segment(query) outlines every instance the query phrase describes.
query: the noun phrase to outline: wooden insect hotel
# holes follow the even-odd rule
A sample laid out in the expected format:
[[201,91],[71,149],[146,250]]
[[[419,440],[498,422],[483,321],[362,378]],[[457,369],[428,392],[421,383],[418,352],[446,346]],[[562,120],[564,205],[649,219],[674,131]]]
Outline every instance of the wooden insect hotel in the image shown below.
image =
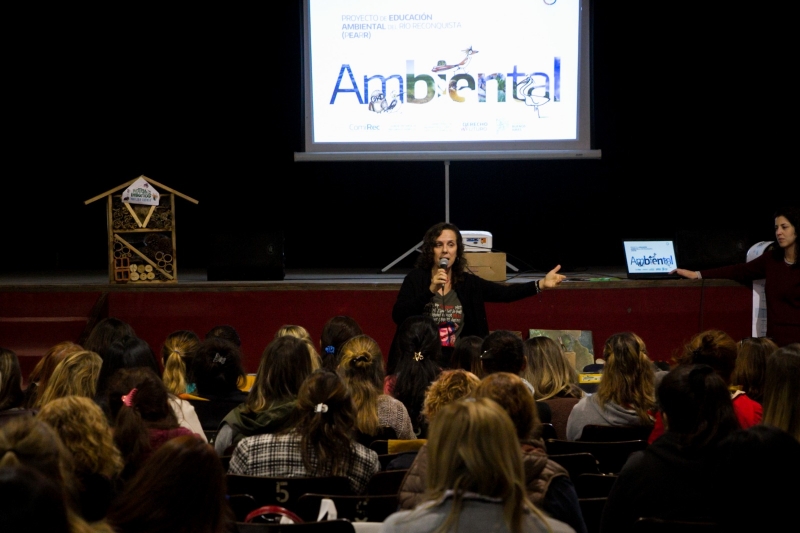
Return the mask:
[[177,267],[175,221],[175,197],[178,196],[197,205],[198,201],[143,175],[86,201],[85,205],[103,198],[107,198],[107,214],[109,281],[115,283],[168,283],[177,281]]

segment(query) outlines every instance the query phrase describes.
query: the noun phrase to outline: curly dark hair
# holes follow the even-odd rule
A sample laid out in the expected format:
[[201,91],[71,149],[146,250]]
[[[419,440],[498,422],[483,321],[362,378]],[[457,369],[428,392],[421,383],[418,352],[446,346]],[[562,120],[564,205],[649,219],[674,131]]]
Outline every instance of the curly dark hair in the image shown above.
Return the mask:
[[421,249],[421,254],[417,259],[415,266],[424,270],[430,271],[434,265],[434,249],[436,245],[436,239],[446,230],[450,230],[454,232],[456,236],[457,246],[457,255],[451,266],[451,274],[454,284],[463,279],[463,274],[468,263],[464,257],[464,247],[462,235],[458,227],[451,223],[445,222],[441,222],[433,226],[426,231]]

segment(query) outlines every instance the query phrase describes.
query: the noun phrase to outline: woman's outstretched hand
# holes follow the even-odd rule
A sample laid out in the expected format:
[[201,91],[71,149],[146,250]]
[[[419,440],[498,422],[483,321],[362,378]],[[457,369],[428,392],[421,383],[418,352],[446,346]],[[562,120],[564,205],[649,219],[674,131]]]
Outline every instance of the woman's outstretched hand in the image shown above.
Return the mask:
[[544,278],[540,283],[540,289],[550,288],[554,288],[567,278],[565,275],[557,274],[561,267],[561,265],[557,265],[557,266],[547,273]]
[[670,274],[675,274],[676,272],[679,276],[690,279],[699,279],[697,272],[691,270],[683,269],[678,268],[670,272]]

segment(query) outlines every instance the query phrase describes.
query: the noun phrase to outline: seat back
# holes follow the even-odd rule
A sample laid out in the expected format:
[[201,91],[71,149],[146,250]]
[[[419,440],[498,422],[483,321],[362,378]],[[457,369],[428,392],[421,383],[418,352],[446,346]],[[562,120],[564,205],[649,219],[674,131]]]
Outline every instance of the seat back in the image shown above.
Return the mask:
[[246,494],[251,495],[259,506],[268,505],[278,505],[293,510],[294,506],[301,495],[312,492],[331,494],[353,494],[348,478],[340,476],[314,477],[264,477],[226,473],[227,495]]
[[368,447],[374,440],[388,440],[397,438],[396,430],[390,426],[381,426],[375,435],[369,435],[359,432],[356,435],[356,441],[363,445]]
[[609,442],[635,440],[642,440],[647,441],[653,429],[653,425],[616,426],[606,425],[589,424],[584,427],[579,441],[604,442]]
[[398,500],[397,495],[365,495],[361,496],[345,495],[333,495],[306,493],[299,498],[297,506],[297,513],[305,522],[314,521],[318,518],[322,500],[327,498],[333,501],[336,507],[337,517],[347,519],[353,522],[382,522],[391,514],[398,510]]
[[714,533],[722,530],[717,524],[709,522],[696,522],[690,521],[668,520],[651,517],[641,517],[633,525],[630,531],[633,533]]
[[549,439],[554,439],[558,438],[556,430],[552,423],[542,423],[541,426],[542,426],[541,433],[541,438],[546,440]]
[[365,490],[365,494],[370,495],[393,495],[397,496],[403,481],[409,469],[403,469],[401,470],[394,470],[380,471],[372,475]]
[[575,489],[579,498],[607,497],[618,477],[617,474],[582,473],[574,480]]
[[572,441],[557,439],[549,439],[545,441],[548,455],[555,455],[577,453],[591,453],[597,461],[600,473],[619,473],[631,453],[645,449],[647,445],[647,440],[637,440],[604,442]]
[[581,474],[588,473],[599,474],[599,470],[597,461],[591,453],[585,453],[562,454],[548,454],[548,458],[561,465],[568,471],[570,478],[574,483]]
[[238,533],[355,533],[355,529],[353,525],[349,520],[343,519],[315,522],[307,522],[296,524],[280,524],[236,522],[236,529]]

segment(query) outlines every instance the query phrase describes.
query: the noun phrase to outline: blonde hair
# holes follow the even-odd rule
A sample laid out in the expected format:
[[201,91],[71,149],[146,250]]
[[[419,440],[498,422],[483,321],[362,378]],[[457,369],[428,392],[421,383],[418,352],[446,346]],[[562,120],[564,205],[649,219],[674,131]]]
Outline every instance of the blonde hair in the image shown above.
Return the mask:
[[372,338],[366,335],[359,335],[345,342],[341,347],[338,371],[349,390],[356,408],[356,428],[365,435],[376,435],[380,425],[377,409],[377,400],[382,391],[384,375],[383,356],[378,343]]
[[99,406],[91,399],[78,396],[67,396],[54,399],[45,405],[36,416],[56,430],[62,441],[72,453],[77,472],[95,473],[108,478],[113,478],[121,473],[124,467],[122,456],[114,442],[111,428],[105,415]]
[[322,360],[321,356],[315,347],[310,335],[304,327],[297,325],[285,325],[277,330],[274,338],[276,339],[283,336],[291,336],[301,339],[306,344],[311,358],[312,371],[321,368],[322,364]]
[[473,400],[461,400],[445,405],[431,423],[428,440],[429,462],[427,472],[427,499],[437,500],[443,498],[447,491],[453,490],[453,502],[451,510],[436,532],[441,533],[451,530],[458,521],[463,505],[463,496],[467,491],[502,500],[504,522],[510,532],[521,533],[524,514],[530,511],[546,523],[546,519],[527,498],[521,449],[512,421],[504,409],[491,399],[482,398]]
[[187,360],[191,361],[200,345],[200,339],[194,332],[187,330],[179,330],[168,335],[162,348],[162,360],[164,367],[162,378],[168,390],[175,395],[187,393]]
[[473,373],[463,369],[442,370],[437,380],[431,383],[426,392],[423,404],[422,414],[429,423],[437,412],[444,406],[457,400],[469,396],[474,393],[480,382],[480,378]]
[[95,398],[98,378],[103,361],[97,353],[85,350],[81,350],[66,356],[56,367],[46,387],[38,398],[35,406],[40,408],[56,398],[73,395]]
[[612,402],[635,411],[642,422],[646,424],[653,423],[649,411],[656,407],[655,392],[655,375],[652,362],[647,355],[645,343],[639,336],[631,332],[624,332],[610,336],[607,340],[604,347],[604,357],[607,361],[596,393],[600,406],[604,407],[606,403]]
[[28,400],[28,407],[35,407],[56,366],[69,354],[84,350],[82,346],[70,341],[63,341],[51,347],[39,361],[29,375],[28,380],[28,386],[32,393]]
[[524,343],[524,347],[527,365],[522,376],[534,386],[535,400],[545,400],[559,396],[582,398],[584,394],[578,385],[578,375],[576,370],[569,362],[559,344],[549,337],[541,336],[527,339]]

